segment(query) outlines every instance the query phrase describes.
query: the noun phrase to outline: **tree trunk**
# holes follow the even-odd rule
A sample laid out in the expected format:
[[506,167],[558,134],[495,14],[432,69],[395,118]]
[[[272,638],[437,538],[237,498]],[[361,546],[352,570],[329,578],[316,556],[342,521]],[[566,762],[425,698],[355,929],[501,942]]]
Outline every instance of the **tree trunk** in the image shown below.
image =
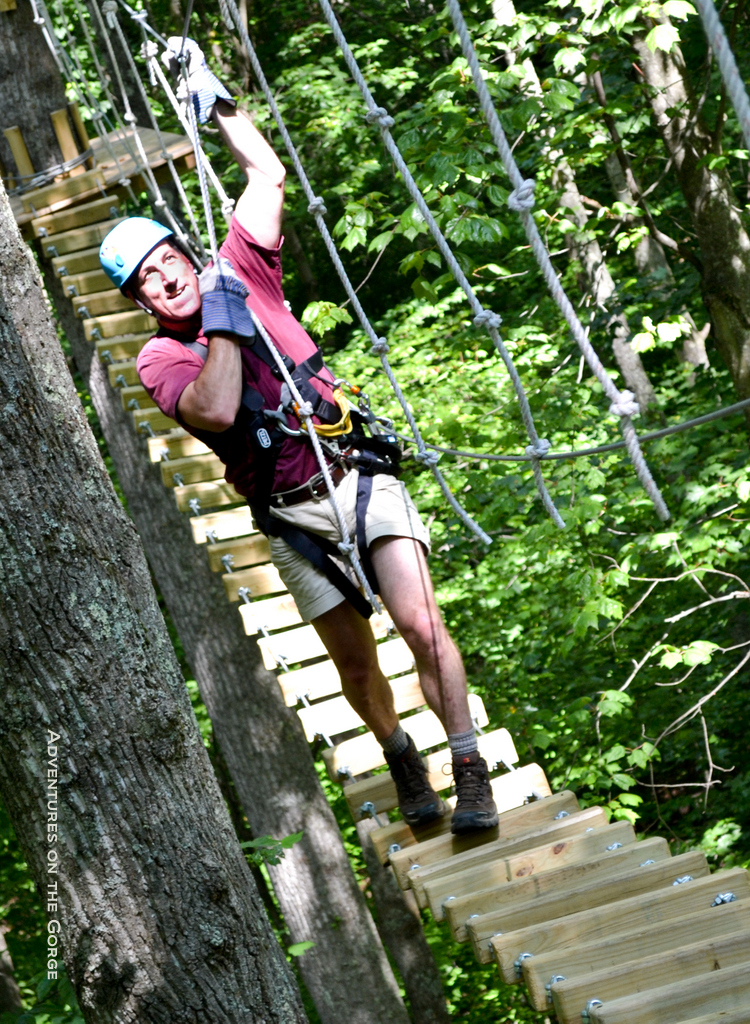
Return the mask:
[[450,1020],[443,988],[438,969],[421,924],[420,913],[411,891],[402,892],[398,886],[391,868],[383,866],[369,838],[369,833],[378,827],[373,819],[358,821],[357,830],[368,871],[378,930],[384,944],[393,957],[404,984],[414,1024],[449,1024]]
[[0,927],[0,1013],[20,1012],[23,1008],[19,989],[15,979],[12,960],[6,944],[4,932]]
[[46,307],[37,269],[17,230],[4,191],[0,192],[0,403],[3,437],[0,480],[0,569],[4,583],[0,599],[0,786],[2,797],[49,915],[50,953],[58,940],[85,1019],[92,1024],[266,1021],[288,1024],[306,1019],[292,975],[271,930],[221,799],[159,609],[138,539],[115,494],[78,401]]
[[[39,172],[62,162],[62,155],[55,136],[49,114],[54,110],[64,108],[67,102],[63,85],[58,69],[40,28],[34,24],[32,8],[29,2],[20,2],[16,9],[0,13],[0,120],[2,128],[19,125],[35,172]],[[16,165],[5,137],[0,133],[0,158],[8,173],[15,175]],[[33,85],[28,75],[21,72],[26,67],[33,76]]]
[[58,280],[48,273],[45,279],[82,375],[87,383],[118,474],[118,478],[156,580],[179,635],[253,834],[281,837],[303,830],[303,837],[269,873],[293,944],[309,940],[316,944],[297,960],[299,969],[323,1024],[377,1024],[409,1021],[396,982],[346,854],[337,824],[320,786],[309,749],[296,713],[285,705],[274,675],[264,669],[256,642],[244,634],[238,609],[228,603],[219,577],[210,571],[204,549],[195,545],[185,516],[178,511],[172,495],[163,487],[158,469],[147,461],[144,441],[135,436],[130,417],[109,385],[104,366],[96,360]]
[[637,34],[633,39],[639,67],[650,90],[650,99],[655,121],[671,160],[681,190],[689,208],[700,251],[702,293],[711,321],[711,332],[721,357],[729,369],[740,398],[750,397],[750,239],[741,219],[741,208],[725,169],[709,169],[705,159],[719,148],[698,112],[690,89],[683,56],[676,45],[669,54],[660,49],[652,53],[645,43],[645,35]]
[[[582,271],[578,278],[581,291],[589,296],[595,309],[604,313],[614,355],[627,387],[635,396],[642,413],[656,403],[656,396],[639,355],[630,344],[631,333],[625,314],[616,307],[617,302],[616,287],[607,267],[598,241],[586,229],[589,216],[583,204],[572,169],[562,155],[550,153],[550,159],[554,161],[553,180],[556,188],[561,190],[559,206],[567,211],[577,230],[566,235],[571,258],[579,260]],[[612,310],[607,308],[607,303],[616,305]]]

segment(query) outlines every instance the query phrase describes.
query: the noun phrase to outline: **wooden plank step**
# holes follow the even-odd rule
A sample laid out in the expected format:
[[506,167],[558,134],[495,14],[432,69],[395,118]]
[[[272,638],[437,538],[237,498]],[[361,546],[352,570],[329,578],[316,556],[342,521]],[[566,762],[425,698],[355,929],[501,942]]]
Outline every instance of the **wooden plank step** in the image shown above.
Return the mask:
[[[148,449],[150,461],[156,463],[173,459],[208,453],[210,450],[206,444],[187,432],[181,426],[167,434],[154,438],[149,438]],[[110,367],[110,371],[116,368]]]
[[77,197],[91,193],[102,188],[105,184],[104,173],[98,167],[84,173],[29,192],[22,196],[23,209],[27,213],[32,213],[36,218],[49,212],[54,212],[69,205]]
[[[243,578],[242,585],[247,587],[250,595],[255,596],[262,596],[279,593],[287,589],[275,566],[270,563],[259,565],[229,575]],[[275,648],[261,647],[265,667],[270,670],[278,668],[280,663],[274,655],[274,651],[278,650],[278,644]],[[291,655],[290,662],[297,663],[298,659],[294,657],[295,651],[291,644],[284,646],[285,653],[280,655],[286,661],[286,654]],[[248,635],[254,635],[257,631],[253,628]],[[263,636],[259,641],[259,645],[266,640]],[[248,633],[247,627],[244,632]]]
[[711,1012],[705,1015],[682,1020],[679,1024],[750,1024],[750,1004],[746,1007],[741,1009]]
[[546,986],[553,975],[563,975],[568,981],[587,977],[599,970],[618,966],[640,957],[659,955],[668,956],[672,950],[685,943],[686,937],[692,942],[706,943],[722,936],[750,929],[750,901],[740,891],[735,902],[710,906],[708,899],[704,908],[694,913],[661,921],[653,920],[646,926],[570,946],[561,946],[553,950],[534,955],[524,960],[522,965],[523,979],[533,1006],[540,1011],[548,1008]]
[[94,294],[108,290],[111,286],[111,281],[102,269],[96,269],[73,275],[67,275],[68,279],[65,283],[65,293],[69,298],[90,294]]
[[153,403],[149,406],[146,406],[132,411],[134,426],[137,431],[140,431],[141,426],[148,424],[154,432],[158,432],[173,429],[178,425],[175,421],[164,414]]
[[99,245],[116,224],[120,223],[126,218],[120,217],[115,219],[74,229],[46,237],[41,242],[41,248],[45,257],[49,259],[56,257],[79,252]]
[[[634,828],[628,822],[616,822],[601,829],[591,829],[591,832],[565,837],[554,836],[543,844],[513,855],[500,851],[487,851],[487,862],[472,868],[465,868],[459,872],[417,887],[412,879],[412,888],[421,907],[429,906],[435,920],[443,920],[445,915],[443,904],[447,901],[454,903],[459,899],[524,878],[582,862],[595,861],[606,853],[608,847],[619,844],[623,847],[634,845],[636,841]],[[476,906],[470,912],[476,912]]]
[[113,388],[140,386],[140,380],[137,373],[135,360],[131,360],[107,364],[107,371],[109,383]]
[[[388,770],[346,786],[345,794],[350,811],[356,819],[356,809],[366,802],[373,803],[377,813],[395,808],[398,802],[395,784]],[[501,728],[477,737],[480,753],[486,760],[491,771],[501,763],[509,766],[518,762],[518,756],[512,738],[507,730]],[[423,757],[430,785],[438,792],[449,788],[452,784],[452,774],[446,775],[443,770],[446,764],[446,758],[443,750]],[[549,793],[544,780],[545,796]],[[527,785],[529,780],[524,780],[523,785]]]
[[489,939],[498,933],[514,931],[519,928],[550,921],[584,910],[623,900],[664,888],[671,888],[679,878],[691,876],[694,880],[708,874],[708,867],[704,853],[690,852],[676,857],[628,870],[615,877],[597,879],[590,883],[583,883],[576,889],[570,889],[560,894],[550,893],[517,905],[508,911],[501,910],[488,913],[468,922],[468,930],[474,953],[480,963],[490,962],[492,955]]
[[518,906],[527,906],[533,901],[540,901],[551,895],[558,898],[567,893],[574,895],[584,888],[598,883],[607,884],[623,875],[639,870],[648,870],[640,866],[646,861],[658,862],[669,860],[671,855],[666,839],[658,837],[601,853],[595,858],[546,871],[513,881],[507,881],[498,887],[477,892],[456,899],[445,905],[445,916],[454,939],[463,942],[469,940],[468,923],[473,917],[475,926],[483,918],[506,917],[513,914]]
[[245,505],[240,507],[193,517],[190,521],[194,542],[200,544],[253,534],[258,532],[254,525],[249,507]]
[[[107,195],[91,202],[78,204],[67,208],[59,212],[38,217],[31,220],[30,225],[35,237],[43,237],[67,231],[71,229],[106,220],[110,220],[120,216],[121,202],[117,197]],[[112,210],[116,211],[113,215]]]
[[[344,696],[340,696],[300,709],[297,714],[303,725],[308,742],[312,742],[316,736],[332,737],[365,725],[363,721]],[[418,673],[410,673],[391,682],[396,713],[400,715],[425,705],[425,699],[420,686]]]
[[[516,982],[522,968],[515,965],[525,951],[531,957],[556,952],[574,956],[574,948],[586,943],[607,942],[622,934],[638,931],[644,933],[653,926],[695,913],[707,911],[720,893],[732,892],[740,899],[750,899],[750,874],[744,869],[730,869],[703,876],[683,885],[667,887],[630,896],[620,900],[579,910],[553,920],[527,924],[523,921],[491,940],[493,956],[506,983]],[[673,858],[670,863],[674,865],[679,858]]]
[[[189,511],[191,499],[197,499],[204,510],[214,509],[246,502],[245,498],[237,493],[233,485],[222,479],[211,481],[206,481],[189,484],[174,488],[175,496],[180,511]],[[213,571],[223,571],[223,567],[219,567]],[[169,421],[174,426],[178,425],[173,421]],[[238,566],[243,565],[238,560]]]
[[[85,335],[87,340],[97,340],[101,338],[111,338],[121,335],[150,331],[154,333],[158,326],[156,320],[143,310],[134,308],[128,311],[110,314],[83,320]],[[94,333],[98,331],[98,336]]]
[[[380,744],[372,733],[366,733],[323,751],[323,758],[330,778],[334,781],[339,781],[342,775],[355,776],[382,766],[385,762]],[[440,721],[432,711],[425,711],[409,717],[402,722],[420,751],[447,743],[447,737]],[[488,724],[488,718],[482,700],[478,695],[469,693],[469,705],[472,716],[482,728]]]
[[99,245],[84,250],[52,258],[51,263],[54,272],[57,277],[71,276],[90,271],[102,269],[99,258]]
[[141,385],[133,385],[120,388],[119,390],[123,409],[136,411],[140,409],[152,408],[156,408],[155,402]]
[[459,895],[458,886],[463,884],[464,876],[491,863],[498,858],[507,858],[546,845],[554,847],[576,837],[590,836],[609,827],[605,811],[599,807],[593,807],[567,815],[525,835],[522,840],[514,841],[510,847],[504,838],[440,862],[410,872],[410,884],[420,907],[429,907],[437,920],[444,920],[443,902],[452,895]]
[[692,1016],[728,1010],[746,1011],[750,1003],[750,961],[742,964],[704,974],[650,990],[646,997],[639,993],[610,1001],[590,1010],[589,1017],[592,1024],[632,1024],[636,1021],[640,1024],[675,1024]]
[[209,451],[203,454],[198,454],[187,457],[177,458],[161,463],[162,483],[167,487],[174,487],[174,475],[178,473],[185,483],[191,483],[205,481],[212,481],[223,477],[224,465],[213,451]]
[[[654,989],[662,987],[667,980],[671,984],[745,964],[750,976],[750,929],[719,937],[707,942],[703,941],[692,942],[664,953],[643,957],[597,971],[581,978],[565,980],[550,985],[554,1007],[561,1024],[578,1024],[589,1000],[597,999],[604,1003],[637,993],[645,994],[644,1003]],[[682,934],[682,942],[693,937],[686,933]]]
[[[510,773],[490,779],[493,797],[500,813],[529,804],[533,793],[538,793],[540,801],[550,797],[551,792],[543,771],[540,766],[532,763]],[[424,845],[429,840],[451,837],[451,815],[447,814],[428,826],[413,829],[400,819],[370,833],[370,840],[382,862],[387,863],[393,850]],[[442,768],[449,764],[450,756],[448,751],[438,752],[442,760],[441,770],[442,780],[436,786],[447,780]],[[455,796],[443,796],[444,802],[452,808],[456,801]],[[405,887],[410,887],[411,876],[405,878]],[[361,815],[358,807],[353,812],[356,818]],[[394,795],[394,807],[397,802]],[[414,867],[413,874],[418,872]]]
[[[109,339],[101,339],[96,341],[96,352],[100,360],[108,364],[112,361],[117,361],[134,359],[152,336],[152,331],[119,336]],[[86,275],[75,275],[79,277]]]
[[[279,676],[278,680],[287,705],[294,706],[304,695],[310,702],[341,691],[340,678],[329,661],[291,671]],[[413,670],[415,661],[412,654],[402,637],[384,642],[378,645],[378,656],[381,669],[387,677]],[[244,621],[251,623],[249,629],[246,624],[246,630],[250,635],[256,631],[250,610],[252,605],[243,605],[240,609]]]
[[[226,573],[226,567],[221,559],[227,555],[232,555],[232,567],[238,569],[270,561],[270,550],[268,540],[264,535],[258,533],[249,536],[208,544],[207,552],[211,571]],[[290,595],[289,599],[294,612],[291,617],[275,619],[279,625],[269,625],[265,618],[271,615],[271,611],[265,612],[259,607],[256,612],[257,621],[270,631],[301,623],[302,619],[296,611],[296,607]],[[254,601],[249,607],[253,609],[268,602]],[[278,603],[281,598],[274,598],[269,601]],[[268,609],[273,606],[268,603]]]
[[85,317],[87,311],[89,317],[95,317],[126,310],[133,310],[133,301],[121,293],[119,289],[110,288],[99,292],[70,297],[77,316]]
[[[563,811],[569,814],[580,810],[577,799],[572,792],[564,791],[547,798],[500,812],[498,826],[466,836],[440,835],[387,854],[387,846],[385,851],[399,885],[403,889],[410,888],[409,873],[414,866],[424,867],[441,862],[472,849],[495,842],[501,837],[508,840],[527,834],[553,822],[556,815]],[[382,841],[390,839],[390,826],[371,833],[372,841],[382,858]],[[514,779],[531,766],[526,766],[493,782],[504,783]],[[499,791],[493,785],[493,795]]]
[[[242,606],[244,624],[246,633],[251,635],[264,629],[269,632],[303,622],[292,595],[288,593],[261,600],[255,600],[251,603]],[[260,556],[258,560],[262,562],[267,560],[268,550],[268,541],[261,534],[246,541],[248,545],[255,543],[258,547]],[[224,544],[208,545],[209,562],[215,557],[215,551],[225,546]],[[226,544],[236,544],[235,540]],[[297,702],[295,698],[290,706]]]
[[[327,651],[313,625],[303,625],[268,637],[263,637],[258,640],[266,668],[275,668],[280,660],[294,665],[302,662],[327,655]],[[372,615],[370,623],[375,638],[386,637],[390,621],[389,617],[382,615]],[[265,566],[258,569],[229,574],[223,577],[225,581],[234,577],[253,578],[251,573],[259,573],[271,569],[277,573],[274,566]]]

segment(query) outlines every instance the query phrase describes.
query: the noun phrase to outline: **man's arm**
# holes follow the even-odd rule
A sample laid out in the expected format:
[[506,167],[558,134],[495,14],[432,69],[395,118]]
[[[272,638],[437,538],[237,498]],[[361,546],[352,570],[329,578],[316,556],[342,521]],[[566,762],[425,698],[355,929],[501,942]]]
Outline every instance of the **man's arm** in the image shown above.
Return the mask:
[[279,242],[284,189],[285,168],[273,150],[246,114],[223,100],[217,99],[213,109],[212,118],[230,149],[237,163],[247,176],[248,184],[237,204],[235,214],[240,224],[265,248],[274,248]]
[[197,428],[222,433],[233,424],[240,406],[242,391],[242,369],[239,339],[236,335],[212,333],[209,340],[207,359],[198,377],[184,388],[177,404],[179,415],[186,423]]

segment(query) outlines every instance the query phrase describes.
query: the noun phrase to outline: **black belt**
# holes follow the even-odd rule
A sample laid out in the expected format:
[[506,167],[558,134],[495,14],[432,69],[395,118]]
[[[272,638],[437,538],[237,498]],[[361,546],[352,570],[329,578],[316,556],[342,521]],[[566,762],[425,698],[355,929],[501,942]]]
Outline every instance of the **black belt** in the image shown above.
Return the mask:
[[[291,507],[306,501],[325,498],[329,496],[328,485],[321,471],[304,484],[294,489],[270,495],[270,506],[277,509]],[[329,471],[334,487],[340,483],[348,472],[348,468],[339,464],[330,467]]]

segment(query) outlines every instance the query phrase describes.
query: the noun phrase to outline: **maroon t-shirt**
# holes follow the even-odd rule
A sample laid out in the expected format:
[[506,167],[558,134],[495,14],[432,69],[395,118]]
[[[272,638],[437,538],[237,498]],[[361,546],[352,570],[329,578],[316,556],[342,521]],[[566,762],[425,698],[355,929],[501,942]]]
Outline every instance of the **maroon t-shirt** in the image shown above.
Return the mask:
[[[264,248],[233,218],[227,237],[220,250],[220,255],[228,258],[237,274],[249,288],[250,294],[247,303],[260,320],[280,352],[287,355],[298,365],[315,353],[318,348],[284,303],[280,251],[283,238],[275,249]],[[197,436],[202,433],[181,420],[177,412],[177,404],[184,388],[198,377],[204,365],[200,355],[183,346],[178,338],[165,333],[156,335],[144,347],[137,358],[137,371],[144,388],[162,411]],[[272,492],[285,491],[301,485],[317,473],[319,468],[311,443],[304,438],[288,437],[283,444],[277,462]],[[244,497],[253,498],[255,472],[252,443],[245,435],[238,438],[227,458],[225,477]],[[267,408],[278,409],[282,384],[249,346],[242,346],[243,380],[262,394]],[[330,402],[333,387],[313,377],[310,383]],[[185,340],[207,344],[205,336],[200,332],[186,335]],[[325,367],[318,375],[333,382],[333,375]],[[298,421],[289,414],[288,424],[291,429],[298,429]]]

